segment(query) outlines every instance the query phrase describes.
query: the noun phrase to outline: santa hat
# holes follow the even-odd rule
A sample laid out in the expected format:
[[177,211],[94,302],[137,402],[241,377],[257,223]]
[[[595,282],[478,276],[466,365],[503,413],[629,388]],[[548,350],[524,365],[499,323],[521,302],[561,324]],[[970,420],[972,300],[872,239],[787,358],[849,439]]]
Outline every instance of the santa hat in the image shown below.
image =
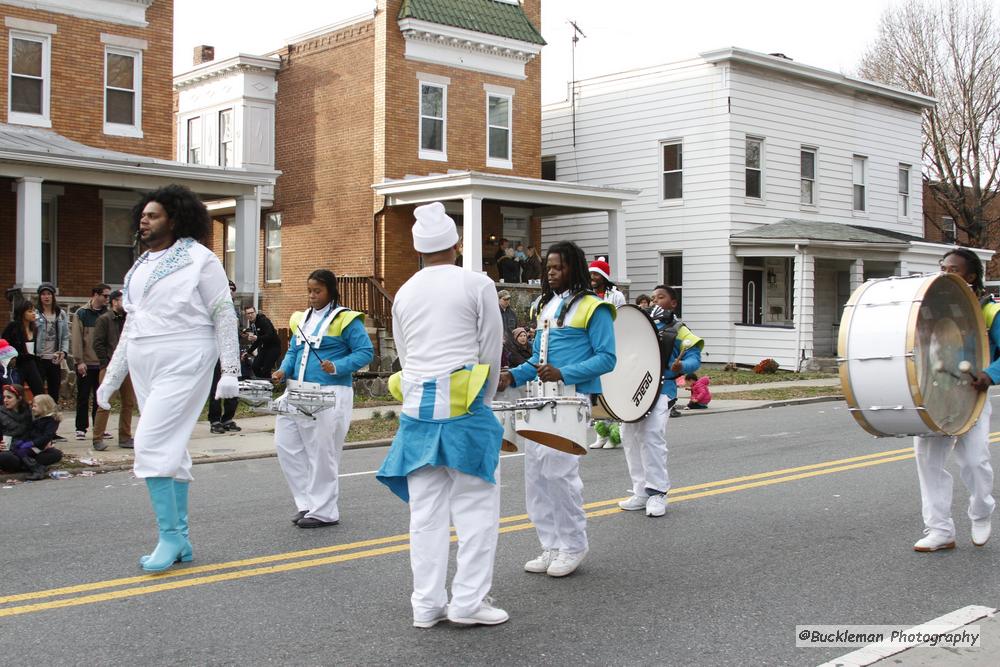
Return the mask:
[[592,273],[596,273],[604,278],[608,283],[612,283],[612,280],[610,276],[610,267],[607,261],[600,260],[594,260],[589,265],[589,271]]
[[438,201],[417,207],[414,212],[416,221],[412,229],[414,247],[417,252],[427,254],[441,251],[453,247],[458,243],[459,239],[455,223],[446,213],[444,205]]
[[5,339],[0,339],[0,362],[6,362],[18,356],[17,350],[10,345]]

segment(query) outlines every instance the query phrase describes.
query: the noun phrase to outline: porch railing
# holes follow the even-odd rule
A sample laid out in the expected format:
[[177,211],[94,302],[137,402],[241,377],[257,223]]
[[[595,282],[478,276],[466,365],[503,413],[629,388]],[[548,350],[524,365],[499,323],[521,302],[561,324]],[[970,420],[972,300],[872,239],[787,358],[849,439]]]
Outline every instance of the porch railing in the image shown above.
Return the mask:
[[338,287],[343,305],[354,310],[366,313],[369,324],[385,329],[387,333],[391,335],[392,329],[391,314],[392,298],[379,283],[372,276],[338,276]]

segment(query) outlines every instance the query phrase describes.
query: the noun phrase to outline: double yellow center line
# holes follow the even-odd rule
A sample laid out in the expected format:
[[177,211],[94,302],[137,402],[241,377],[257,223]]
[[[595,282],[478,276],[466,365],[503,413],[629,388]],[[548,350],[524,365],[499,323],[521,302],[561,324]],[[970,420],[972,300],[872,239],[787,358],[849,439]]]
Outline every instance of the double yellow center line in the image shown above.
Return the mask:
[[[171,570],[162,574],[134,576],[11,595],[0,596],[0,618],[96,603],[271,574],[294,571],[407,551],[410,545],[408,533],[349,543]],[[720,480],[673,489],[669,494],[669,503],[675,503],[741,491],[905,460],[913,457],[912,446],[898,449]],[[621,497],[584,504],[589,518],[622,513],[617,505]],[[525,513],[501,518],[500,533],[510,533],[534,528]],[[1000,441],[1000,433],[992,433],[990,442]]]

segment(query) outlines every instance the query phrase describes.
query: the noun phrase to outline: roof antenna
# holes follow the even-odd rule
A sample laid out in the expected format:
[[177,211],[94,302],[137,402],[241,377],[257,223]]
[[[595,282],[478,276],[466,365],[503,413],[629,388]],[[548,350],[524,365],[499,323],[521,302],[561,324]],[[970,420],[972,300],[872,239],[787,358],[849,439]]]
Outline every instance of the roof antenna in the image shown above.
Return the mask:
[[571,82],[571,96],[572,118],[572,134],[573,146],[576,147],[576,106],[575,102],[576,96],[575,61],[575,51],[577,43],[581,37],[587,38],[574,20],[568,20],[574,31],[572,37]]

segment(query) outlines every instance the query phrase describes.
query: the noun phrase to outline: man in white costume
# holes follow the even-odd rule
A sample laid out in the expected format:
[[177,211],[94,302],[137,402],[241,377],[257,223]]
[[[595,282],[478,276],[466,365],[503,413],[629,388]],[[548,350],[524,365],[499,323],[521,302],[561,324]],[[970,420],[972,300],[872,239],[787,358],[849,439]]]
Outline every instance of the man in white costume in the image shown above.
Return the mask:
[[[441,203],[435,202],[415,209],[414,248],[422,254],[424,267],[398,290],[393,306],[394,337],[403,370],[390,380],[390,391],[403,402],[399,431],[376,477],[410,505],[410,548],[414,590],[411,597],[414,627],[429,628],[446,619],[455,623],[493,625],[508,621],[508,613],[493,606],[487,594],[491,589],[499,522],[499,455],[503,429],[489,407],[497,387],[502,344],[502,325],[495,288],[490,278],[455,266],[458,231]],[[459,544],[450,605],[446,589],[451,521],[455,526]]]
[[186,447],[209,390],[216,362],[221,358],[223,375],[217,387],[216,398],[237,397],[239,368],[238,325],[224,270],[214,252],[197,242],[207,237],[211,224],[208,212],[196,195],[183,186],[170,185],[145,195],[132,211],[139,239],[149,248],[132,267],[124,279],[123,299],[128,316],[121,337],[98,391],[98,405],[108,410],[110,398],[128,374],[132,381],[142,415],[135,436],[134,475],[146,481],[159,530],[159,540],[153,553],[139,559],[146,572],[162,572],[178,561],[188,562],[194,557],[188,535],[188,489],[191,479],[191,459]]

